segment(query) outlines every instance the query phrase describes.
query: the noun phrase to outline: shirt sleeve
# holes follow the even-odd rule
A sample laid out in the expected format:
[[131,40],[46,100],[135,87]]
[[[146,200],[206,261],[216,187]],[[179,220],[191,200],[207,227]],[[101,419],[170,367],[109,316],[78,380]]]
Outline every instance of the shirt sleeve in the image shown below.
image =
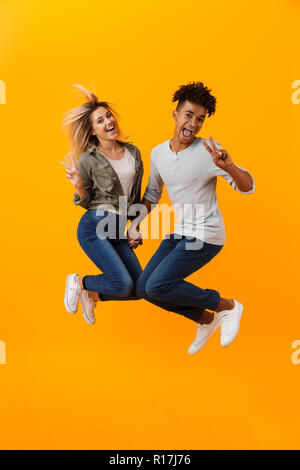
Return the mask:
[[[212,166],[213,164],[212,172],[213,176],[222,176],[233,188],[235,190],[244,194],[250,194],[254,193],[255,189],[255,182],[253,177],[249,171],[236,164],[234,165],[237,167],[242,170],[247,172],[250,176],[252,180],[252,188],[248,191],[241,191],[237,186],[235,182],[229,173],[224,170],[216,165],[212,159]],[[214,141],[215,144],[218,149],[222,148],[218,142]]]
[[143,197],[151,202],[157,204],[161,197],[162,191],[164,184],[162,179],[153,160],[153,154],[151,154],[151,169],[148,184],[147,186]]
[[77,170],[79,171],[85,191],[85,193],[83,197],[82,198],[75,192],[73,197],[73,201],[75,205],[79,205],[84,208],[87,209],[89,203],[93,196],[93,182],[81,162],[77,160]]

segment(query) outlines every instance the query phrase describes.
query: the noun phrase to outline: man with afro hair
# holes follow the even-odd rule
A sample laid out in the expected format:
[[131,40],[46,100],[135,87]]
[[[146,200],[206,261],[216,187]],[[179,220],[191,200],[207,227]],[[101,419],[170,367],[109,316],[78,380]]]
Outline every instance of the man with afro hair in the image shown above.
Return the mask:
[[216,193],[217,176],[222,176],[237,192],[251,195],[255,189],[255,183],[251,174],[233,162],[228,152],[216,141],[197,136],[202,127],[206,117],[214,114],[216,109],[216,99],[202,82],[194,82],[182,86],[173,94],[173,102],[178,103],[173,113],[175,124],[173,137],[153,149],[151,155],[151,170],[148,184],[142,202],[149,213],[161,199],[162,189],[165,184],[169,196],[177,216],[177,223],[173,234],[167,235],[149,262],[137,282],[136,291],[140,297],[166,310],[181,314],[197,323],[197,336],[187,352],[193,354],[202,348],[215,330],[221,325],[221,346],[228,346],[235,338],[239,329],[243,305],[235,299],[224,298],[214,289],[203,289],[183,279],[200,269],[219,253],[225,242],[225,229],[222,215],[218,207]]

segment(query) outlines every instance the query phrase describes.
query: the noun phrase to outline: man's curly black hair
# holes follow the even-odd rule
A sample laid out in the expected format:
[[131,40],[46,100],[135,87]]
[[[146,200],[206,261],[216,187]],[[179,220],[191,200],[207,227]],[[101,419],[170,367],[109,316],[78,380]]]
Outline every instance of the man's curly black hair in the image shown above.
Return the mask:
[[173,102],[179,101],[176,109],[177,111],[186,100],[201,105],[206,108],[209,116],[215,113],[216,107],[216,98],[210,94],[211,90],[204,86],[203,82],[192,82],[182,86],[174,93],[172,101]]

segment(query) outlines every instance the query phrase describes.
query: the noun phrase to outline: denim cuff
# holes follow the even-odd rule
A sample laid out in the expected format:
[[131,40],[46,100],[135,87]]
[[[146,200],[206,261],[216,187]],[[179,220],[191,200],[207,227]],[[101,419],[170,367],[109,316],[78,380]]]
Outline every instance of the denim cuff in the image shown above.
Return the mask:
[[85,277],[82,278],[82,283],[84,290],[88,290],[85,283]]

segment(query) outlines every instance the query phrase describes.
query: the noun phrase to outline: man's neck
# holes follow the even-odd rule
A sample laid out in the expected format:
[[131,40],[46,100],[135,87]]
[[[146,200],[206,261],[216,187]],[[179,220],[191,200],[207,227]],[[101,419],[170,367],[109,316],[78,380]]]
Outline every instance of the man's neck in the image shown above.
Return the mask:
[[174,135],[174,136],[170,141],[170,147],[172,151],[172,152],[177,153],[184,150],[190,146],[194,141],[196,138],[196,136],[193,140],[193,141],[187,144],[184,144],[180,143],[180,142],[176,135]]

